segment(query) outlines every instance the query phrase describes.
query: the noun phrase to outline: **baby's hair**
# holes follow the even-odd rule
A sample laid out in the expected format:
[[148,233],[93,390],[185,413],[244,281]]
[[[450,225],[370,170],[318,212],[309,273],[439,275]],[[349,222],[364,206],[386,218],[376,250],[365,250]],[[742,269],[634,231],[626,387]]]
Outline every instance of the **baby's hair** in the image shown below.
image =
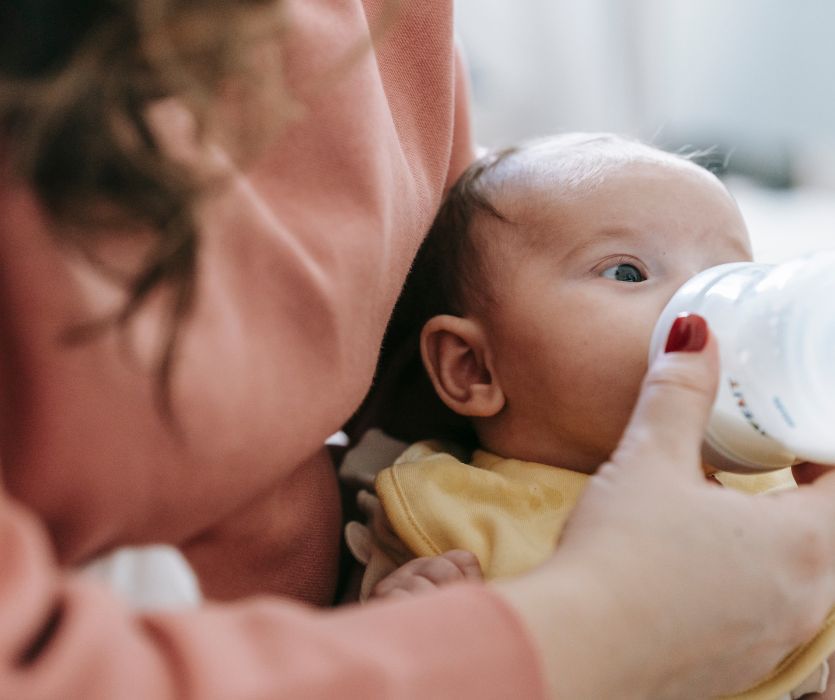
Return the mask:
[[[399,301],[392,323],[407,322],[421,325],[434,315],[447,313],[462,316],[489,303],[491,298],[491,263],[495,265],[496,251],[507,251],[508,243],[519,250],[537,240],[536,232],[516,230],[513,220],[514,207],[500,210],[499,197],[509,189],[534,180],[546,169],[554,186],[554,197],[568,198],[598,186],[614,167],[629,163],[691,162],[713,172],[715,168],[705,167],[701,161],[714,151],[694,151],[672,154],[638,141],[607,133],[568,133],[489,153],[478,159],[468,167],[449,191],[417,255]],[[476,225],[483,216],[506,225],[499,232],[493,227]],[[540,152],[546,159],[537,160]]]
[[469,166],[448,192],[425,239],[417,254],[397,305],[397,311],[391,322],[396,323],[398,319],[421,319],[420,324],[435,315],[446,313],[463,316],[474,298],[486,293],[483,283],[485,276],[484,257],[479,250],[479,243],[472,234],[474,220],[479,216],[488,216],[505,223],[512,223],[496,206],[490,175],[503,163],[520,150],[515,147],[485,155]]
[[[453,413],[438,398],[423,367],[419,346],[420,331],[425,322],[433,316],[445,313],[463,315],[470,302],[470,295],[484,277],[477,245],[470,234],[474,218],[480,214],[510,223],[492,202],[489,174],[517,152],[518,148],[509,148],[480,157],[468,167],[448,192],[424,241],[417,254],[387,327],[377,367],[378,382],[352,420],[351,429],[361,434],[366,427],[367,416],[388,433],[404,441],[412,441],[429,438],[453,440],[462,447],[475,447],[476,437],[469,421]],[[426,420],[417,427],[378,413],[377,407],[397,403],[401,397],[419,407]]]

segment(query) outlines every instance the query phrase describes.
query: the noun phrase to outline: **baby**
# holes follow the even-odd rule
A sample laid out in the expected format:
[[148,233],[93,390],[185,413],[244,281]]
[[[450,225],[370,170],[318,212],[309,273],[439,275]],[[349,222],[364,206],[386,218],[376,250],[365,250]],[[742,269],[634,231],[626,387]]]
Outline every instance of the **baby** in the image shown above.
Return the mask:
[[[685,158],[612,135],[569,134],[484,157],[469,168],[451,190],[419,254],[396,312],[422,324],[419,354],[439,400],[471,426],[458,447],[430,441],[414,445],[376,478],[376,497],[364,497],[364,508],[372,514],[368,528],[348,527],[350,548],[367,564],[363,597],[404,595],[464,578],[493,578],[520,573],[543,562],[553,551],[561,529],[587,478],[613,452],[632,412],[647,365],[648,346],[655,321],[675,290],[695,273],[715,265],[752,259],[746,225],[731,195],[715,176]],[[834,644],[823,651],[802,654],[750,697],[795,697],[825,688],[828,668],[819,664]],[[754,492],[791,485],[786,473],[745,478],[717,476],[705,465],[708,476]],[[682,321],[681,332],[699,332]]]

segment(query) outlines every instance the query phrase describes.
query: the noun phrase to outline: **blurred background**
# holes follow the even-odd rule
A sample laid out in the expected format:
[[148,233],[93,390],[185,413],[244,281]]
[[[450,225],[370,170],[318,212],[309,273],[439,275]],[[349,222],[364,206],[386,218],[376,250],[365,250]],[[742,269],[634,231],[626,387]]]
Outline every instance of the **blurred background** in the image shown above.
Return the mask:
[[473,0],[456,0],[456,27],[469,64],[473,94],[473,115],[478,143],[492,148],[559,131],[613,131],[645,140],[668,150],[714,148],[713,162],[725,166],[724,179],[737,198],[751,230],[757,259],[772,262],[823,247],[835,248],[835,39],[835,2],[828,0]]

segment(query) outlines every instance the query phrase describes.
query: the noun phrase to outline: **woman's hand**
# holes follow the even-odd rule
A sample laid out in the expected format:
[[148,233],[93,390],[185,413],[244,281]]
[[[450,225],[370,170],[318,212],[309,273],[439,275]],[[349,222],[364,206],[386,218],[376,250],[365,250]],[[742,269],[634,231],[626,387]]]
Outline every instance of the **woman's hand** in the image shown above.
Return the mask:
[[812,483],[818,478],[833,471],[833,467],[814,463],[805,462],[793,466],[792,469],[795,480],[799,485]]
[[701,441],[716,388],[717,348],[696,317],[689,317],[691,344],[687,352],[667,352],[650,370],[631,421],[613,457],[591,479],[550,562],[524,578],[496,585],[521,615],[541,650],[543,663],[555,697],[706,698],[743,690],[767,674],[790,649],[812,636],[835,600],[835,474],[820,476],[813,485],[763,498],[712,487],[702,476],[699,457]]

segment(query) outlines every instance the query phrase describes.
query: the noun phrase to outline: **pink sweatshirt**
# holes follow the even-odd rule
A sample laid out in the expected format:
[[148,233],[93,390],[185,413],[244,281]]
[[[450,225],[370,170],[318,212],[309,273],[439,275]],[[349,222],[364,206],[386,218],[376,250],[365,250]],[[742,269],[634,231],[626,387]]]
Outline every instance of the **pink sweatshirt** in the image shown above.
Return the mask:
[[[316,449],[351,415],[369,385],[385,323],[410,261],[448,182],[471,155],[460,87],[456,90],[450,0],[402,1],[397,21],[377,44],[330,83],[331,69],[361,41],[388,0],[296,0],[285,58],[290,79],[306,110],[260,163],[203,206],[197,306],[185,332],[172,394],[184,436],[168,431],[153,402],[153,380],[143,368],[153,348],[154,304],[131,326],[131,352],[115,333],[77,347],[63,347],[57,338],[70,324],[95,317],[119,304],[120,292],[56,245],[31,194],[7,175],[0,179],[0,454],[5,492],[0,492],[0,698],[346,698],[539,697],[544,691],[534,650],[517,619],[487,587],[461,586],[406,602],[324,612],[275,598],[218,606],[178,615],[134,615],[106,592],[65,568],[121,544],[163,541],[183,545],[218,598],[258,589],[321,603],[332,595],[341,516],[333,468]],[[250,573],[263,583],[240,583]]]

